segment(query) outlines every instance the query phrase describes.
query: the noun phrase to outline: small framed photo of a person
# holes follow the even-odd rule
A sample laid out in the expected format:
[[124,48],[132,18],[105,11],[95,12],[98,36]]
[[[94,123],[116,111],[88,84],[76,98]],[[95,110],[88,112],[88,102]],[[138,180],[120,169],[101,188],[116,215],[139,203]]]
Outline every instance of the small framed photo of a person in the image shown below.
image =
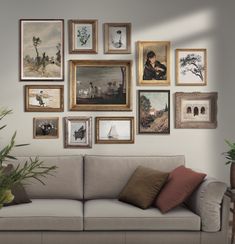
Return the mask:
[[96,132],[95,138],[96,138],[95,142],[99,144],[123,144],[134,143],[134,117],[96,117],[96,122],[95,120],[96,125],[95,134]]
[[132,62],[128,60],[70,60],[70,110],[75,111],[123,111],[131,111],[131,70]]
[[131,52],[131,23],[105,23],[104,26],[104,52],[107,54],[130,54]]
[[64,20],[60,19],[21,19],[20,22],[20,81],[64,81]]
[[59,136],[59,118],[57,117],[38,117],[33,119],[33,138],[36,139],[57,139]]
[[170,90],[138,90],[138,108],[139,112],[138,123],[139,134],[170,134]]
[[207,50],[205,49],[176,49],[176,85],[183,86],[203,86],[207,85]]
[[175,117],[176,115],[175,124],[175,128],[184,128],[213,129],[217,127],[217,99],[218,95],[217,92],[203,93],[196,92],[190,93],[177,92],[175,95]]
[[91,19],[87,20],[69,20],[69,53],[72,54],[97,54],[98,42],[98,21],[96,20]]
[[170,85],[170,41],[137,41],[138,53],[138,77],[139,85],[163,85],[165,86]]
[[62,85],[26,85],[25,88],[25,111],[28,112],[60,112],[64,111],[64,86]]
[[91,123],[92,119],[91,117],[68,117],[64,118],[65,125],[64,130],[64,142],[65,148],[91,148],[92,144],[92,127]]

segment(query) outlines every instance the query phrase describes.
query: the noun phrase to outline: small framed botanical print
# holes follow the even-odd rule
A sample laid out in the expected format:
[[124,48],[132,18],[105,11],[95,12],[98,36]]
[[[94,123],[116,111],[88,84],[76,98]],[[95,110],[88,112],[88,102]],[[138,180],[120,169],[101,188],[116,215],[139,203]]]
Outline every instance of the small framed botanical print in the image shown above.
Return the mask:
[[137,41],[138,55],[138,77],[139,85],[155,85],[153,86],[162,85],[166,86],[170,84],[170,42],[166,41]]
[[131,23],[105,23],[104,26],[104,52],[107,54],[127,54],[131,53]]
[[36,139],[55,139],[59,137],[59,118],[57,117],[38,117],[33,119],[33,138]]
[[176,49],[176,85],[183,86],[202,86],[207,85],[207,50],[205,49]]
[[98,21],[96,20],[69,20],[69,53],[72,54],[80,53],[87,54],[95,54],[97,53],[98,43]]
[[170,134],[170,90],[138,90],[138,103],[139,109],[138,107],[139,112],[138,123],[139,134]]
[[28,112],[62,112],[64,109],[64,86],[60,85],[26,85],[25,88],[25,111]]
[[96,126],[95,133],[96,143],[102,144],[119,144],[134,143],[134,117],[96,117]]
[[66,117],[65,119],[64,117],[65,125],[64,130],[65,148],[91,148],[92,144],[91,122],[92,118],[90,117]]
[[21,19],[20,22],[20,81],[60,81],[64,80],[64,20],[60,19]]
[[175,117],[176,115],[175,124],[175,128],[197,128],[201,129],[203,128],[212,129],[217,127],[217,96],[218,98],[217,92],[205,93],[193,92],[195,93],[190,93],[176,92],[175,95]]

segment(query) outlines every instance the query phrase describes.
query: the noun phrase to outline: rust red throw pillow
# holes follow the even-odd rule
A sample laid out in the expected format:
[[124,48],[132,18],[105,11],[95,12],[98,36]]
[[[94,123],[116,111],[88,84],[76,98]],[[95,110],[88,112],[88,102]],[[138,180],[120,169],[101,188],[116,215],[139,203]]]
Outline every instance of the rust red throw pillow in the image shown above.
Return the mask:
[[203,180],[205,178],[206,174],[202,173],[199,173],[192,170],[183,166],[179,166],[174,170],[170,173],[168,180],[157,197],[155,201],[155,206],[159,208],[162,213],[165,213],[183,203],[193,192],[199,185]]

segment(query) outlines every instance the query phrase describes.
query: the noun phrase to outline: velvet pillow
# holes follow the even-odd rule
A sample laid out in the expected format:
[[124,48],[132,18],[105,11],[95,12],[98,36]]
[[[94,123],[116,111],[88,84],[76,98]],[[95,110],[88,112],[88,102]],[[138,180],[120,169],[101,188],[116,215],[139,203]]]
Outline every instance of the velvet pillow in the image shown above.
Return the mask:
[[162,172],[152,169],[140,166],[134,171],[134,172],[130,178],[126,185],[121,192],[119,196],[119,200],[128,203],[132,204],[143,209],[146,209],[151,206],[160,190],[166,181],[168,177],[168,173]]
[[192,170],[183,166],[179,166],[174,170],[170,173],[168,180],[164,187],[156,199],[155,204],[155,206],[159,208],[162,213],[165,213],[183,203],[193,192],[199,185],[203,180],[205,178],[206,174],[202,173],[199,173]]

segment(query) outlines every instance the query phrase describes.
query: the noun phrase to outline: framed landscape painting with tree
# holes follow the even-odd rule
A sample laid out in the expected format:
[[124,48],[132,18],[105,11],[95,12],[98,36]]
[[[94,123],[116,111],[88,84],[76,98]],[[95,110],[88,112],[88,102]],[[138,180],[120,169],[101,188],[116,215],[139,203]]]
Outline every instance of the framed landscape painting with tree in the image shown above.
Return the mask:
[[205,49],[176,49],[176,85],[202,86],[207,85],[207,50]]
[[139,111],[138,126],[138,130],[140,134],[170,134],[170,90],[138,90]]
[[21,19],[20,22],[20,81],[47,81],[49,80],[60,81],[64,80],[64,21],[60,19]]

